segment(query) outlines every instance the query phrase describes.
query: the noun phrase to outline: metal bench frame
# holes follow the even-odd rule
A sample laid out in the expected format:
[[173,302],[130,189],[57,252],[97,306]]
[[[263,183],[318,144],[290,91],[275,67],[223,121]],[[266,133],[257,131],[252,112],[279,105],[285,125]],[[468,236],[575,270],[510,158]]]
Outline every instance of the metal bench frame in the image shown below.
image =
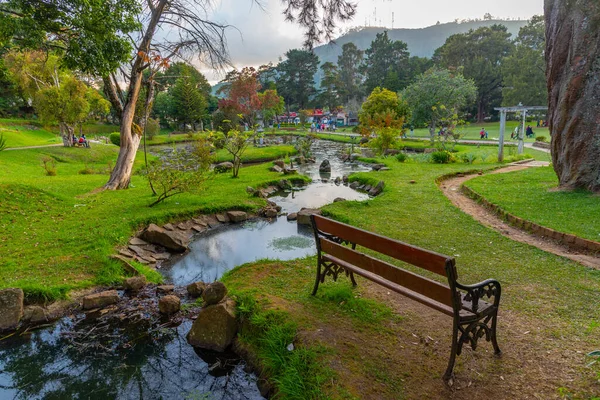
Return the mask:
[[[456,356],[461,354],[463,345],[467,342],[475,351],[479,339],[485,336],[486,341],[491,341],[496,355],[500,355],[501,351],[497,343],[496,327],[501,291],[500,283],[492,278],[473,285],[464,285],[457,282],[458,276],[454,258],[420,248],[317,215],[312,215],[311,220],[318,252],[316,280],[312,294],[316,294],[320,283],[325,281],[326,276],[331,276],[335,282],[340,274],[344,274],[350,278],[353,286],[357,285],[354,274],[360,275],[393,291],[408,297],[452,317],[453,323],[451,355],[443,379],[451,385],[454,376],[453,372]],[[446,277],[448,281],[448,286],[388,263],[356,250],[357,245]],[[489,302],[484,299],[494,299]]]

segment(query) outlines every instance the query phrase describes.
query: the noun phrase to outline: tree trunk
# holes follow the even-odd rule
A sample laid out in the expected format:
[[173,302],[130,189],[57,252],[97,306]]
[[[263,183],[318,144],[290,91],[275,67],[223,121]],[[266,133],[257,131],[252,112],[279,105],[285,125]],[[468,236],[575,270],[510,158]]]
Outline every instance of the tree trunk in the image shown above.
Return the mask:
[[484,105],[484,101],[482,97],[478,102],[477,105],[477,122],[479,123],[483,123],[484,121],[484,112],[485,114]]
[[64,123],[59,123],[59,128],[61,136],[63,140],[63,145],[66,147],[72,147],[73,145],[74,128]]
[[546,73],[549,103],[548,119],[551,136],[551,145],[553,165],[561,187],[567,189],[583,188],[595,192],[600,192],[600,26],[600,6],[596,0],[579,0],[568,2],[561,0],[545,0],[546,40]]

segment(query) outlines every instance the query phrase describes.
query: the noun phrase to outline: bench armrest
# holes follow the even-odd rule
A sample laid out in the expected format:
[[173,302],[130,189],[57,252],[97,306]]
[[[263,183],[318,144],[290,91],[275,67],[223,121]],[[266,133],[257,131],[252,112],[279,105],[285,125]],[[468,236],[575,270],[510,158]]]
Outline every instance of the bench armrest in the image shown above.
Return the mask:
[[455,281],[455,287],[466,292],[464,300],[471,302],[471,310],[475,313],[477,313],[479,305],[479,300],[485,298],[489,299],[493,297],[493,305],[497,308],[499,305],[501,293],[501,285],[496,279],[488,279],[479,283],[471,285],[463,285]]

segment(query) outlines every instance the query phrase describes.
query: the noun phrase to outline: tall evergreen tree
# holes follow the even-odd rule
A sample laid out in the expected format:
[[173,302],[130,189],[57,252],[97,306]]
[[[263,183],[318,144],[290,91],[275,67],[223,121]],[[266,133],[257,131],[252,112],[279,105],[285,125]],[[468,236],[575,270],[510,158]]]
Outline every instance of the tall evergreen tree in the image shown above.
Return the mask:
[[304,109],[308,106],[309,100],[316,92],[314,80],[314,75],[318,69],[319,60],[317,56],[310,51],[298,49],[292,49],[285,53],[286,59],[277,66],[277,69],[280,74],[277,83],[278,92],[283,96],[287,106],[294,106],[300,109]]
[[323,107],[327,107],[331,112],[339,106],[340,106],[340,97],[338,92],[339,82],[339,73],[336,65],[330,62],[326,62],[320,67],[323,72],[323,78],[321,82],[321,92],[319,96],[319,104]]
[[371,93],[375,87],[381,87],[396,92],[402,89],[408,85],[409,59],[409,54],[407,44],[401,41],[394,41],[389,38],[386,30],[382,33],[378,33],[368,49],[365,52],[366,58],[362,67],[366,76],[365,87],[367,93]]
[[364,52],[356,47],[354,43],[350,42],[344,44],[342,47],[342,54],[338,58],[337,62],[338,68],[338,93],[343,104],[346,105],[353,99],[358,99],[362,98],[364,94],[362,90],[362,86],[363,76],[359,68],[363,60]]

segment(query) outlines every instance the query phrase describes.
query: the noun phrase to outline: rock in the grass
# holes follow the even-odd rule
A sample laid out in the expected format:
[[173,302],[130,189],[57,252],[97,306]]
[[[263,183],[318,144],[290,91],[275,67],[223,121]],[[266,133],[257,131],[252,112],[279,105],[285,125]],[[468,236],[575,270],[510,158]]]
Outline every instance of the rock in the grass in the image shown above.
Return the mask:
[[287,180],[285,179],[283,179],[279,181],[277,185],[278,185],[279,189],[283,190],[287,189],[291,189],[292,187],[291,183]]
[[32,324],[42,324],[48,322],[49,318],[47,312],[43,307],[37,306],[29,306],[24,309],[23,320],[28,322]]
[[16,328],[23,314],[23,310],[24,294],[22,289],[15,288],[0,290],[0,331]]
[[201,297],[207,285],[203,282],[202,281],[198,281],[190,284],[186,287],[188,293],[192,298],[196,298]]
[[148,242],[154,244],[161,246],[173,252],[186,252],[189,241],[186,236],[178,232],[166,230],[154,224],[150,224],[142,234],[142,238]]
[[159,306],[159,311],[161,314],[170,315],[174,314],[180,310],[181,304],[179,297],[172,295],[167,295],[160,298],[158,306]]
[[217,281],[207,285],[202,294],[202,297],[206,305],[211,305],[219,303],[227,294],[227,289],[223,283]]
[[291,213],[287,215],[287,220],[290,221],[295,221],[297,218],[297,213]]
[[175,288],[175,286],[173,285],[158,285],[156,289],[158,293],[163,293],[161,294],[173,292]]
[[129,244],[131,245],[138,246],[142,246],[147,245],[149,244],[145,241],[137,237],[134,237],[130,239]]
[[193,346],[216,351],[224,351],[232,342],[238,330],[235,314],[235,304],[232,299],[227,299],[227,301],[214,305],[207,306],[202,308],[193,324],[191,329],[187,336],[188,343]]
[[246,187],[246,192],[249,194],[254,194],[256,191],[253,187],[249,186]]
[[143,288],[146,285],[147,281],[145,276],[144,275],[140,275],[140,276],[131,277],[124,280],[124,285],[125,289],[131,291],[136,292]]
[[322,172],[331,172],[331,166],[329,160],[325,160],[320,164],[319,169],[319,171]]
[[355,182],[350,183],[349,187],[353,189],[358,189],[360,185],[361,184],[357,181],[353,181]]
[[303,208],[297,213],[297,223],[303,225],[311,225],[311,221],[310,216],[314,214],[317,215],[321,215],[322,213],[323,212],[319,209],[315,209]]
[[283,168],[277,165],[273,165],[270,169],[270,171],[279,173],[283,173]]
[[385,167],[385,164],[374,164],[370,167],[372,167],[372,170],[378,171],[382,168]]
[[372,187],[369,191],[369,195],[372,196],[376,196],[380,194],[383,190],[385,185],[384,181],[379,181],[376,186]]
[[283,160],[277,160],[272,163],[277,166],[278,166],[283,169],[285,166],[285,164]]
[[410,184],[414,184],[417,182],[414,180],[410,180],[409,182]]
[[216,172],[221,173],[229,171],[233,169],[233,163],[231,162],[226,161],[215,165],[214,170]]
[[240,211],[229,211],[228,210],[227,215],[232,222],[242,222],[247,220],[248,216],[246,212]]
[[230,222],[229,218],[224,214],[215,214],[215,218],[221,223],[226,223]]
[[297,173],[297,169],[293,168],[284,168],[284,172],[283,170],[284,175],[292,175]]
[[346,199],[341,197],[338,197],[333,200],[334,204],[336,202],[341,202],[346,201]]
[[109,290],[105,291],[86,296],[83,299],[83,309],[89,310],[90,309],[106,307],[106,306],[117,303],[120,299],[116,290]]

